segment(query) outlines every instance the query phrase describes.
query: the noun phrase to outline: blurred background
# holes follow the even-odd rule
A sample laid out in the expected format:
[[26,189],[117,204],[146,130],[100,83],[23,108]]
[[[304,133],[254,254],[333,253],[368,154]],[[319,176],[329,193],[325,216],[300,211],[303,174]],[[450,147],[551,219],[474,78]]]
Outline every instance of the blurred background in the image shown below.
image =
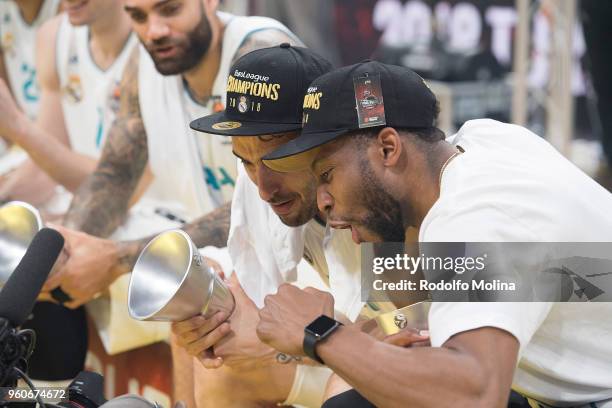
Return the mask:
[[223,0],[221,8],[236,14],[270,16],[283,22],[307,44],[338,66],[355,63],[368,58],[408,67],[418,72],[427,80],[441,102],[440,128],[449,133],[456,131],[466,120],[487,117],[523,125],[549,140],[564,154],[608,189],[612,189],[612,178],[609,167],[612,162],[612,133],[609,110],[612,91],[610,79],[610,52],[606,50],[607,40],[611,39],[612,2],[597,0],[354,0]]

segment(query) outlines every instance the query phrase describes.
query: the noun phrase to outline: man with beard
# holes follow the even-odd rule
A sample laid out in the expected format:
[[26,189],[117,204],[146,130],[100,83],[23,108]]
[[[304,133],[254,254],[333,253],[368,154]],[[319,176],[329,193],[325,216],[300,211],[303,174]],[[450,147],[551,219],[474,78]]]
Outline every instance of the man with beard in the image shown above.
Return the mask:
[[[347,322],[355,320],[362,310],[359,287],[359,248],[351,243],[350,236],[343,231],[332,232],[325,229],[325,215],[317,211],[314,180],[309,172],[287,174],[271,171],[262,164],[261,157],[298,136],[302,117],[302,96],[311,80],[332,69],[329,63],[308,49],[283,45],[254,51],[244,56],[233,65],[230,72],[254,72],[266,78],[261,93],[254,94],[248,90],[255,86],[252,80],[240,86],[233,74],[228,82],[226,99],[229,103],[224,111],[195,120],[190,126],[200,131],[230,137],[234,154],[242,161],[232,202],[232,223],[228,246],[237,278],[231,286],[237,306],[229,318],[220,313],[208,319],[200,316],[172,325],[181,345],[207,367],[214,368],[225,366],[238,369],[261,365],[280,356],[256,337],[257,309],[262,306],[264,295],[274,292],[282,282],[295,281],[302,257],[313,266],[336,300],[336,314]],[[292,389],[284,403],[312,407],[320,407],[330,372],[324,368],[292,363],[295,371]],[[246,101],[247,110],[239,102]]]
[[[98,238],[110,235],[123,222],[131,197],[148,163],[155,178],[152,187],[161,203],[158,212],[175,221],[195,221],[184,227],[197,244],[223,247],[226,241],[229,216],[229,201],[235,180],[236,162],[231,153],[231,146],[221,138],[199,136],[188,128],[189,121],[204,114],[223,109],[223,96],[231,61],[251,50],[284,42],[296,42],[286,28],[276,21],[260,17],[236,17],[216,12],[217,1],[189,0],[178,1],[124,0],[124,7],[132,19],[133,27],[143,46],[132,55],[121,83],[120,111],[111,129],[96,171],[78,190],[64,219],[64,226],[87,233],[79,234],[63,229],[75,256],[47,281],[47,290],[60,286],[72,299],[66,306],[74,307],[89,300],[117,277],[128,272],[148,239],[122,243]],[[207,217],[193,220],[212,211]]]
[[[286,42],[296,44],[297,40],[282,24],[270,19],[258,17],[236,17],[216,12],[217,2],[213,0],[124,0],[124,7],[143,46],[131,57],[121,83],[120,108],[105,145],[97,168],[76,193],[64,222],[65,228],[58,227],[65,237],[70,257],[48,280],[44,291],[61,290],[71,298],[64,305],[76,308],[106,290],[119,276],[124,283],[141,250],[150,238],[120,242],[99,238],[108,236],[122,224],[132,196],[148,163],[155,178],[149,190],[155,192],[156,201],[150,204],[156,214],[162,214],[174,222],[193,221],[184,227],[198,246],[225,247],[229,223],[229,204],[222,204],[231,197],[236,171],[236,161],[231,152],[231,145],[222,138],[198,135],[188,128],[189,121],[222,108],[230,63],[251,50]],[[195,380],[202,395],[211,398],[198,398],[198,404],[216,404],[208,390],[231,395],[240,380],[222,372],[206,373],[205,369],[178,349],[173,349],[176,396],[194,406],[193,370],[198,370]],[[269,389],[259,384],[253,391],[252,399]],[[111,286],[111,296],[122,296],[124,305],[126,292],[114,291]],[[156,223],[147,223],[142,229],[164,228]],[[243,401],[236,406],[247,406],[254,401]],[[285,397],[281,390],[271,389],[282,394],[275,401]],[[257,74],[235,72],[236,76]],[[283,380],[291,383],[291,377],[284,375]],[[114,335],[120,337],[125,334],[118,330]]]
[[[447,140],[435,126],[437,101],[422,79],[409,69],[372,62],[365,62],[327,73],[310,84],[305,102],[317,95],[320,103],[304,109],[304,127],[301,136],[287,143],[263,159],[271,168],[311,168],[318,182],[317,204],[334,228],[350,229],[355,242],[393,240],[403,240],[409,227],[419,228],[419,242],[612,242],[612,195],[558,153],[550,144],[524,128],[485,119],[470,121]],[[433,406],[507,407],[511,387],[530,399],[529,406],[612,406],[612,347],[608,339],[612,333],[611,303],[552,303],[536,302],[460,303],[434,302],[428,317],[432,348],[403,348],[391,346],[333,320],[333,300],[321,292],[282,285],[276,295],[266,297],[257,331],[260,338],[278,350],[295,356],[309,356],[327,365],[356,389],[337,396],[327,402],[324,407]],[[362,100],[362,88],[370,89],[377,98],[376,102]]]

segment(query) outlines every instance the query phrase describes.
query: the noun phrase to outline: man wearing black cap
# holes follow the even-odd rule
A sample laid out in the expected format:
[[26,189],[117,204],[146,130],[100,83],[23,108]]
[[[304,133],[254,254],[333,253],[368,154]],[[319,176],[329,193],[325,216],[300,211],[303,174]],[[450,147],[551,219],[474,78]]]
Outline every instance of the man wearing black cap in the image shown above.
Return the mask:
[[[303,134],[265,157],[268,167],[285,170],[311,168],[318,182],[317,202],[334,228],[350,229],[354,241],[403,241],[408,227],[419,228],[419,242],[612,242],[612,195],[575,167],[545,141],[523,128],[486,119],[469,121],[448,140],[435,128],[436,100],[422,79],[411,70],[367,61],[329,73],[312,82],[306,95]],[[612,333],[611,303],[434,303],[428,316],[432,348],[400,348],[387,345],[333,320],[333,301],[315,290],[308,293],[284,284],[275,295],[267,297],[257,330],[259,337],[277,350],[294,355],[309,355],[330,367],[357,390],[333,398],[324,407],[372,405],[388,407],[424,406],[506,407],[511,387],[531,399],[530,406],[612,406],[612,347],[608,339]]]
[[[208,321],[200,316],[172,325],[179,342],[189,353],[199,358],[206,368],[228,367],[245,372],[257,367],[253,372],[275,388],[274,396],[284,392],[286,397],[285,404],[298,404],[308,406],[320,406],[325,384],[330,373],[327,369],[304,367],[280,356],[271,348],[260,342],[255,333],[258,309],[265,294],[272,293],[285,278],[285,268],[295,269],[302,256],[303,242],[298,240],[290,247],[277,246],[277,254],[284,254],[290,265],[277,266],[273,249],[267,246],[269,242],[284,243],[284,238],[312,235],[315,229],[324,230],[316,221],[311,221],[316,213],[316,200],[313,180],[309,172],[299,175],[270,172],[261,162],[261,156],[297,136],[301,127],[303,94],[311,81],[332,68],[328,62],[308,49],[283,44],[276,47],[254,51],[240,58],[231,68],[227,83],[226,110],[194,121],[190,125],[198,131],[232,137],[232,149],[245,165],[239,171],[232,203],[232,231],[228,245],[235,272],[231,287],[237,306],[232,316],[215,316]],[[243,391],[238,391],[217,402],[226,406],[238,405],[235,396]],[[312,225],[294,230],[284,225],[300,226],[310,221]],[[274,281],[276,272],[281,280]]]

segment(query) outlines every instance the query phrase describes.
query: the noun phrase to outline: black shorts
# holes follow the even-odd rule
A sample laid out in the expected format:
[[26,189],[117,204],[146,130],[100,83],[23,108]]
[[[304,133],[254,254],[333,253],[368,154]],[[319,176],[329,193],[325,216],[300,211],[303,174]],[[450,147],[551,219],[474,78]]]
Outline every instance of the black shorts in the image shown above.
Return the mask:
[[355,390],[354,389],[342,393],[335,396],[329,399],[323,404],[321,408],[375,408],[375,406],[368,401]]
[[[337,395],[329,399],[323,404],[321,408],[375,408],[375,406],[368,401],[355,390],[353,389]],[[512,390],[511,393],[508,404],[508,408],[531,408],[526,398]]]

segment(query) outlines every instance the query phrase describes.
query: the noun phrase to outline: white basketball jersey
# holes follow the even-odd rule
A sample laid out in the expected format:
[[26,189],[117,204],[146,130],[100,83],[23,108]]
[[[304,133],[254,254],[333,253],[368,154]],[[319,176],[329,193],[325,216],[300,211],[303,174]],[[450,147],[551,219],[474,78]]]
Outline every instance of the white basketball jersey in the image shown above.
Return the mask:
[[36,81],[35,58],[36,31],[42,24],[56,14],[60,0],[45,0],[36,18],[30,25],[23,20],[20,10],[14,0],[0,0],[0,45],[7,73],[9,85],[18,104],[25,113],[32,119],[36,118],[40,90]]
[[56,64],[60,82],[64,120],[67,128],[72,149],[77,152],[94,158],[98,158],[109,130],[119,108],[120,84],[125,66],[137,41],[135,34],[130,35],[121,52],[111,66],[105,70],[98,67],[92,58],[89,49],[89,26],[83,26],[76,27],[72,25],[64,14],[58,31],[56,44]]
[[155,190],[167,202],[174,202],[172,209],[188,221],[209,212],[223,203],[231,200],[237,172],[237,161],[231,150],[231,138],[195,132],[188,127],[192,120],[224,109],[227,79],[232,60],[237,50],[249,34],[255,31],[272,28],[284,31],[291,35],[289,30],[276,20],[263,17],[238,17],[223,13],[218,13],[225,26],[220,67],[215,79],[210,100],[206,106],[197,103],[190,97],[181,75],[165,76],[159,74],[148,52],[141,46],[139,65],[139,94],[142,116],[147,134],[150,166],[155,176]]

